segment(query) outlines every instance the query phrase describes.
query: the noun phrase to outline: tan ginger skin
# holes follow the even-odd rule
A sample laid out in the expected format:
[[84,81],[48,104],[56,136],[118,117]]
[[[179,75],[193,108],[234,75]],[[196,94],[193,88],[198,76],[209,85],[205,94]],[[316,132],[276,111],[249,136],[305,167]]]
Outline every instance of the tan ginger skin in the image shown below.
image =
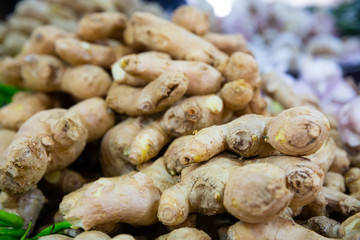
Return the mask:
[[220,92],[220,96],[222,99],[226,108],[235,111],[243,109],[250,102],[253,97],[253,89],[251,85],[247,83],[242,79],[240,79],[240,80],[228,82],[221,88]]
[[173,136],[180,136],[189,134],[202,128],[215,124],[220,124],[222,121],[222,114],[223,104],[221,98],[215,95],[207,95],[203,96],[196,96],[188,98],[180,102],[166,111],[163,117],[148,125],[137,134],[132,143],[129,150],[129,159],[132,164],[137,165],[144,163],[157,155],[163,147],[171,140]]
[[193,228],[186,227],[184,228],[176,229],[169,233],[156,238],[156,240],[176,240],[180,239],[195,240],[211,240],[211,238],[208,234],[203,231]]
[[5,151],[8,146],[10,145],[14,138],[16,134],[16,132],[12,130],[6,129],[0,129],[0,154]]
[[124,33],[124,38],[127,44],[136,48],[144,48],[167,53],[177,59],[195,61],[201,61],[214,66],[216,68],[222,72],[224,69],[228,59],[227,55],[216,48],[216,47],[206,40],[168,21],[162,19],[152,14],[143,12],[136,12],[131,17],[127,27]]
[[335,211],[340,213],[346,216],[356,213],[360,211],[360,201],[355,198],[343,193],[331,188],[327,187],[322,187],[321,191],[319,192],[324,195],[327,205]]
[[345,193],[346,188],[345,187],[345,181],[344,176],[338,173],[329,171],[328,173],[327,171],[324,181],[324,186],[327,187],[334,189],[340,192]]
[[[225,212],[225,207],[232,215],[245,221],[266,221],[266,219],[280,214],[284,208],[288,206],[294,194],[286,188],[285,174],[283,170],[271,164],[254,164],[242,167],[240,163],[233,159],[231,155],[220,155],[213,158],[206,164],[195,164],[183,170],[180,183],[179,183],[164,191],[161,197],[159,206],[158,217],[161,222],[166,225],[172,226],[180,224],[185,221],[190,212],[199,212],[206,215],[212,215]],[[250,202],[245,199],[254,199],[250,207]],[[269,198],[263,199],[264,194]],[[248,190],[253,188],[253,192]]]
[[42,209],[47,201],[47,200],[41,191],[35,187],[24,194],[23,194],[20,196],[11,196],[4,192],[0,192],[0,209],[12,213],[14,213],[23,218],[25,226],[29,226],[28,225],[31,221],[34,226],[39,216]]
[[105,95],[112,81],[110,77],[105,70],[100,67],[93,65],[83,65],[70,68],[65,66],[62,62],[55,57],[48,55],[41,55],[33,54],[24,57],[21,66],[21,75],[24,82],[24,86],[33,90],[49,92],[58,91],[62,91],[67,92],[79,99],[84,99],[92,97],[99,97]]
[[184,73],[189,79],[189,86],[186,95],[200,95],[209,94],[217,92],[220,88],[223,78],[220,72],[211,66],[205,63],[197,61],[193,61],[171,60],[170,55],[159,52],[151,51],[138,54],[133,54],[125,56],[118,60],[117,64],[125,71],[127,73],[134,76],[139,77],[147,81],[152,81],[158,77],[161,74],[168,71],[179,71]]
[[255,59],[252,55],[241,52],[235,52],[230,57],[224,73],[225,77],[227,81],[235,81],[241,79],[242,79],[249,84],[255,88],[260,86],[261,85],[261,81],[260,74],[258,69],[258,65]]
[[106,101],[108,106],[116,111],[116,112],[130,116],[136,116],[146,114],[150,114],[163,111],[169,106],[181,98],[186,92],[189,82],[188,78],[183,73],[175,71],[170,72],[166,72],[162,74],[156,79],[148,84],[143,88],[137,88],[121,84],[114,83],[111,87],[107,96]]
[[62,109],[55,109],[43,111],[34,115],[21,126],[10,146],[1,154],[0,173],[1,190],[13,194],[20,194],[25,192],[38,183],[45,173],[52,172],[64,168],[74,161],[84,149],[86,142],[101,137],[114,123],[114,118],[113,114],[107,111],[104,100],[98,98],[93,98],[79,103],[68,110]]
[[325,216],[318,216],[308,219],[306,223],[301,225],[323,236],[330,238],[339,238],[340,223],[336,221]]
[[182,149],[184,144],[193,136],[189,135],[186,135],[177,138],[173,140],[173,141],[169,146],[164,154],[164,159],[168,172],[172,175],[179,175],[184,168],[188,166],[180,163],[179,154],[180,153]]
[[335,158],[336,146],[335,142],[332,137],[328,137],[320,148],[319,150],[312,154],[304,157],[309,159],[313,162],[320,166],[324,171],[326,173],[329,169],[333,162]]
[[287,188],[295,194],[290,204],[291,207],[299,207],[304,206],[308,204],[314,200],[316,196],[320,191],[323,184],[325,175],[322,169],[316,164],[305,158],[298,157],[284,156],[270,156],[270,157],[244,161],[245,165],[249,164],[258,163],[267,163],[275,165],[284,170],[286,175]]
[[80,189],[65,196],[60,206],[60,212],[64,217],[64,219],[68,221],[74,226],[88,230],[97,225],[101,224],[121,222],[137,225],[150,225],[157,221],[156,216],[161,192],[177,182],[167,172],[162,157],[147,168],[138,173],[134,172],[119,177],[107,178],[102,178],[92,183],[86,184]]
[[[238,240],[242,239],[251,240],[269,240],[267,239],[276,240],[288,240],[290,236],[292,240],[301,240],[305,239],[320,240],[329,240],[334,238],[323,237],[315,232],[295,223],[293,220],[278,217],[272,219],[266,223],[254,224],[242,222],[239,222],[231,226],[228,231],[228,240]],[[358,239],[356,235],[345,239],[352,240]]]
[[129,86],[138,87],[142,87],[146,86],[148,82],[141,78],[137,77],[135,77],[125,72],[121,67],[119,63],[120,59],[119,60],[111,65],[111,72],[114,82],[125,84]]
[[72,170],[66,168],[61,170],[60,170],[46,174],[44,177],[46,181],[56,187],[62,191],[62,193],[67,194],[78,189],[83,186],[86,182],[86,180],[78,173]]
[[22,84],[21,71],[21,58],[14,58],[7,56],[1,59],[0,60],[0,82],[14,86],[21,87],[23,83]]
[[107,132],[104,136],[101,143],[100,161],[104,175],[107,177],[120,176],[128,173],[134,170],[135,166],[129,162],[129,154],[130,146],[133,140],[138,133],[148,124],[148,120],[140,118],[129,118],[122,122],[116,125]]
[[203,37],[207,40],[220,50],[231,56],[233,53],[238,52],[250,53],[249,49],[247,47],[247,42],[245,38],[242,34],[222,34],[209,32]]
[[32,116],[36,113],[53,107],[53,103],[50,97],[43,93],[17,92],[12,98],[12,102],[6,105],[0,109],[0,128],[12,129],[13,130],[18,130],[21,125]]
[[54,26],[49,25],[45,26],[40,26],[35,29],[32,33],[27,43],[25,43],[24,47],[20,55],[37,54],[52,55],[56,55],[55,48],[55,42],[57,39],[69,36],[69,35],[71,35],[61,28]]
[[199,36],[203,36],[204,35],[208,32],[210,27],[209,24],[209,17],[207,13],[201,11],[196,8],[190,6],[184,5],[175,9],[175,10],[172,15],[172,22],[178,25]]
[[59,234],[54,234],[38,238],[40,239],[38,240],[135,240],[135,238],[130,235],[126,234],[122,234],[118,235],[113,238],[112,238],[103,232],[101,231],[92,230],[90,231],[86,231],[81,233],[74,238]]
[[346,186],[349,189],[350,195],[351,196],[359,200],[360,200],[360,168],[354,167],[355,168],[351,168],[344,174]]
[[[40,26],[44,24],[40,21],[39,20],[27,17],[25,17],[13,15],[9,18],[8,19],[6,25],[8,30],[11,31],[19,31],[29,35],[32,33],[35,28]],[[0,39],[1,41],[1,36]]]
[[97,44],[90,43],[73,38],[60,38],[55,41],[55,49],[58,56],[65,61],[73,65],[92,64],[103,67],[109,67],[119,58],[132,52],[126,46],[121,45],[114,47],[110,47],[104,46]]
[[360,215],[360,213],[357,213],[351,216],[341,223],[339,232],[340,238],[350,238],[351,236],[358,235],[359,231]]
[[101,13],[94,13],[85,15],[80,21],[77,28],[76,33],[80,38],[86,41],[94,41],[109,38],[122,39],[122,31],[126,28],[127,19],[126,15],[118,12],[103,12]]
[[284,111],[274,118],[257,115],[246,115],[226,124],[218,126],[212,126],[201,130],[193,136],[193,139],[185,144],[180,158],[181,164],[187,164],[197,162],[205,161],[226,149],[233,151],[243,157],[260,156],[270,156],[276,149],[284,154],[296,156],[304,156],[316,152],[322,145],[328,136],[330,127],[328,121],[324,115],[316,110],[306,107],[296,107]]
[[344,174],[350,167],[351,162],[347,155],[347,153],[345,150],[338,147],[336,147],[335,156],[334,160],[329,169],[331,171],[336,172],[342,174]]

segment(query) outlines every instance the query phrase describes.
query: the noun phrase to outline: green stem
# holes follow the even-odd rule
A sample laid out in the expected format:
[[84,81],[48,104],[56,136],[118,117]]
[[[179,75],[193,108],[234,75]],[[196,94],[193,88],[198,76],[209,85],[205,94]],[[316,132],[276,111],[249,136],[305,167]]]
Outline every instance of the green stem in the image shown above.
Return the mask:
[[9,236],[0,236],[0,240],[18,240],[18,238],[14,238]]
[[14,229],[19,229],[23,227],[24,223],[23,219],[17,215],[13,213],[9,213],[5,211],[1,210],[0,211],[0,222],[2,223],[7,225],[5,226],[16,228]]
[[0,236],[19,237],[21,237],[25,232],[25,230],[21,229],[2,229],[4,230],[0,230]]
[[31,228],[32,224],[32,222],[30,222],[26,231],[22,236],[20,240],[25,240]]
[[65,221],[64,221],[52,225],[38,233],[35,237],[47,236],[48,235],[57,233],[63,230],[71,228],[71,224],[69,222]]

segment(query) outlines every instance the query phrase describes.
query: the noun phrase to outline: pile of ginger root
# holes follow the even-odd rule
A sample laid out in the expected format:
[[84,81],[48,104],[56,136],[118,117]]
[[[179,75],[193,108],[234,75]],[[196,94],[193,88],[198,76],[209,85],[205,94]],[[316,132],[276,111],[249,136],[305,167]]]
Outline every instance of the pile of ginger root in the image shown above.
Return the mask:
[[[70,30],[49,24],[35,27],[17,55],[0,57],[0,82],[26,89],[14,95],[11,103],[0,108],[0,209],[17,214],[24,219],[25,227],[33,224],[28,236],[32,236],[55,222],[67,221],[72,227],[56,234],[45,236],[38,239],[119,239],[205,239],[358,239],[360,235],[358,224],[360,220],[360,169],[352,166],[342,145],[336,122],[321,112],[317,105],[291,94],[291,89],[283,89],[276,76],[261,76],[256,60],[246,45],[246,40],[239,34],[228,35],[210,32],[207,14],[188,6],[182,6],[174,11],[171,22],[151,13],[138,11],[114,11],[105,3],[125,3],[125,1],[107,1],[95,12],[88,10]],[[49,0],[38,3],[64,4],[70,8],[88,5],[83,1]],[[279,102],[285,109],[280,112],[272,112],[264,98]]]

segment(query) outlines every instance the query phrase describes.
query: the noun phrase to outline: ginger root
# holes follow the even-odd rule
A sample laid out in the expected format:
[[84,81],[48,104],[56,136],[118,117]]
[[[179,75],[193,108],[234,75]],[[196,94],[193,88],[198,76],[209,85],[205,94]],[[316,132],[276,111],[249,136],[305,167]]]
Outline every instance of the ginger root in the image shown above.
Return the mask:
[[222,34],[209,32],[203,37],[210,42],[220,50],[231,56],[233,53],[238,52],[250,53],[249,49],[247,47],[247,42],[245,38],[242,34]]
[[313,109],[306,107],[296,107],[284,111],[280,114],[273,118],[256,115],[245,115],[229,123],[218,126],[212,126],[201,130],[192,137],[194,138],[185,144],[179,160],[183,164],[205,161],[226,149],[233,151],[243,157],[260,156],[270,156],[276,149],[284,154],[296,156],[304,156],[316,152],[322,145],[328,136],[329,132],[329,122],[323,114]]
[[323,184],[325,175],[323,171],[317,164],[312,162],[305,158],[298,157],[284,156],[270,156],[270,157],[244,161],[244,164],[263,163],[267,163],[275,165],[284,170],[286,175],[287,188],[295,194],[291,202],[290,207],[299,207],[304,206],[308,204],[314,200],[316,196],[320,191]]
[[0,129],[0,154],[5,151],[8,146],[10,145],[14,138],[16,134],[16,132],[11,130],[5,129]]
[[97,65],[103,67],[110,67],[118,58],[128,54],[132,51],[122,45],[115,47],[110,47],[104,46],[97,44],[90,43],[73,38],[60,38],[55,41],[55,49],[57,54],[60,58],[73,65],[90,64]]
[[345,188],[345,181],[344,176],[338,173],[329,171],[328,173],[327,171],[324,181],[324,186],[330,188],[334,189],[340,192],[344,193],[346,189]]
[[178,25],[199,36],[203,36],[204,35],[208,32],[209,28],[209,18],[208,14],[197,9],[193,7],[185,5],[184,5],[175,9],[175,10],[172,15],[172,22]]
[[62,193],[66,194],[76,190],[83,186],[86,182],[86,180],[78,173],[69,169],[65,168],[65,169],[60,170],[46,174],[44,178],[46,181],[62,191]]
[[311,218],[307,220],[305,224],[301,225],[325,237],[332,238],[339,238],[340,223],[333,219],[331,219],[325,216],[317,216]]
[[216,68],[221,72],[224,70],[228,59],[227,55],[216,48],[216,47],[206,40],[193,34],[185,29],[165,20],[162,19],[152,14],[143,12],[136,12],[131,17],[124,34],[124,38],[127,44],[135,48],[146,48],[167,53],[177,59],[196,61],[201,61],[214,66]]
[[232,81],[227,83],[221,88],[220,92],[220,96],[222,99],[226,108],[234,111],[243,109],[246,105],[247,106],[253,97],[253,90],[252,86],[241,79],[242,80]]
[[157,79],[149,83],[143,88],[136,88],[120,84],[114,83],[110,89],[106,99],[107,105],[119,113],[134,116],[145,114],[150,114],[162,111],[182,97],[185,93],[187,89],[189,81],[187,77],[181,72],[172,71],[161,74]]
[[360,200],[360,168],[357,168],[353,167],[355,168],[351,168],[344,174],[346,186],[349,189],[350,195],[351,196],[359,200]]
[[167,172],[162,157],[141,172],[133,172],[119,177],[107,178],[101,178],[95,182],[84,185],[83,187],[65,196],[60,205],[60,212],[64,217],[64,219],[68,221],[74,226],[88,230],[97,225],[101,224],[122,222],[137,225],[149,225],[157,221],[156,215],[158,207],[161,191],[171,185],[175,184],[175,180]]
[[[263,221],[271,217],[278,215],[291,201],[293,194],[286,187],[285,174],[283,170],[273,165],[267,164],[252,164],[247,166],[241,167],[241,163],[234,160],[233,156],[224,154],[215,157],[205,164],[195,164],[183,170],[180,183],[177,184],[165,190],[161,197],[159,206],[158,217],[163,224],[171,226],[177,225],[185,221],[190,212],[199,212],[206,215],[212,215],[224,212],[225,208],[236,217],[246,221]],[[269,197],[265,200],[257,194],[265,195]],[[246,201],[246,199],[253,199],[252,203]],[[253,191],[248,191],[248,189],[253,189]]]
[[53,107],[53,103],[50,97],[43,93],[17,92],[12,98],[12,102],[8,104],[0,109],[0,128],[5,128],[14,130],[18,130],[23,123],[36,113],[47,109]]
[[20,194],[26,192],[39,182],[44,174],[64,168],[74,161],[78,157],[85,147],[86,141],[90,141],[100,137],[114,124],[114,116],[107,111],[104,100],[97,98],[93,98],[79,103],[68,110],[62,109],[55,109],[42,111],[36,114],[26,121],[20,128],[13,141],[9,146],[0,156],[0,189],[11,194]]
[[[117,65],[123,70],[128,74],[138,77],[147,81],[152,81],[158,77],[163,73],[169,71],[179,71],[185,74],[189,79],[189,85],[186,94],[189,95],[201,95],[214,93],[219,90],[223,79],[219,71],[205,63],[197,61],[190,61],[172,60],[168,54],[151,51],[138,54],[133,54],[125,56],[118,60],[115,64]],[[118,73],[125,78],[127,76],[123,73]]]
[[21,75],[21,58],[14,58],[7,56],[1,59],[0,60],[0,82],[10,85],[20,87],[23,85]]
[[126,15],[118,12],[102,12],[100,13],[94,13],[85,15],[80,21],[77,28],[76,33],[80,38],[86,41],[94,41],[109,38],[122,39],[122,31],[126,28],[127,19]]
[[175,240],[179,239],[198,240],[211,240],[210,236],[203,231],[193,228],[183,227],[185,228],[181,228],[174,230],[167,234],[161,236],[156,239],[157,240]]
[[102,140],[101,146],[100,161],[102,168],[103,173],[106,177],[119,176],[129,173],[135,169],[134,165],[130,163],[129,158],[129,153],[131,144],[136,135],[149,123],[149,119],[144,119],[140,117],[138,118],[129,118],[122,122],[116,125],[108,131],[105,135]]

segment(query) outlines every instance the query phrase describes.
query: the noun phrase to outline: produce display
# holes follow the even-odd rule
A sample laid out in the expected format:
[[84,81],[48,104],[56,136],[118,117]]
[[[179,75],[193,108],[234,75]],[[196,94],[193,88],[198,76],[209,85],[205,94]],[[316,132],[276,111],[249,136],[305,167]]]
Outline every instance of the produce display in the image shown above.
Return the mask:
[[[16,93],[11,91],[12,101],[0,109],[0,239],[41,240],[115,240],[156,239],[160,240],[255,239],[360,239],[360,134],[359,119],[360,105],[357,88],[343,78],[340,70],[324,60],[315,60],[326,69],[316,76],[311,65],[303,70],[298,82],[282,71],[263,72],[244,35],[211,32],[211,17],[205,12],[190,6],[180,6],[168,20],[156,5],[127,0],[86,1],[76,0],[25,0],[18,4],[14,13],[0,28],[0,83],[20,89]],[[349,95],[342,97],[326,83],[348,91]]]

